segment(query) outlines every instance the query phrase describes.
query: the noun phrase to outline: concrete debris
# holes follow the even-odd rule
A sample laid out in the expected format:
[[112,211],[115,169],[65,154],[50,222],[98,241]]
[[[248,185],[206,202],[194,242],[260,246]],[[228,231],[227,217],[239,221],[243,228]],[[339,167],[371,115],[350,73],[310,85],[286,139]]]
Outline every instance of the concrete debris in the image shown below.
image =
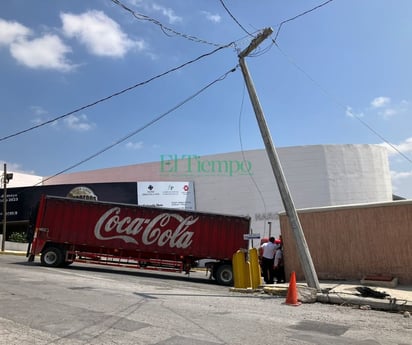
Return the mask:
[[303,303],[315,303],[317,300],[317,290],[314,288],[309,287],[305,286],[298,285],[297,287],[298,293],[298,300]]
[[[297,286],[298,300],[299,302],[306,303],[315,303],[317,300],[317,290],[303,285],[298,284]],[[288,287],[286,286],[272,285],[268,285],[263,287],[263,291],[267,294],[280,297],[287,297]]]
[[282,297],[286,297],[288,288],[284,286],[269,285],[263,287],[263,291],[267,294]]

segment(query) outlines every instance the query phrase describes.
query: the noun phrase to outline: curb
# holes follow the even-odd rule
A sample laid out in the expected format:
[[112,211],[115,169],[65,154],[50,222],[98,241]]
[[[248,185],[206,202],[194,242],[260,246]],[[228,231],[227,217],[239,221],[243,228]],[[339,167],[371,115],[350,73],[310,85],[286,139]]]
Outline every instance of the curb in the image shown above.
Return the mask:
[[396,312],[403,312],[405,311],[412,312],[412,306],[411,302],[404,300],[400,300],[396,298],[385,299],[379,300],[371,298],[365,297],[359,297],[352,295],[346,295],[343,298],[340,294],[334,293],[317,293],[317,302],[323,303],[345,305],[358,305],[361,309],[363,305],[367,309],[372,309],[389,311]]
[[[361,309],[367,310],[371,309],[392,312],[408,312],[412,313],[412,302],[406,300],[394,298],[377,299],[365,297],[361,297],[354,295],[343,293],[334,293],[336,292],[328,293],[317,293],[314,299],[305,299],[302,293],[304,289],[298,286],[299,299],[304,303],[313,303],[317,302],[326,304],[347,305],[345,306],[352,305],[357,306]],[[262,286],[257,289],[247,288],[230,288],[229,291],[243,293],[263,293],[277,297],[286,297],[287,291],[288,288],[283,286]]]
[[230,292],[249,293],[261,293],[264,291],[260,288],[255,288],[257,289],[249,288],[234,288],[234,287],[229,289]]

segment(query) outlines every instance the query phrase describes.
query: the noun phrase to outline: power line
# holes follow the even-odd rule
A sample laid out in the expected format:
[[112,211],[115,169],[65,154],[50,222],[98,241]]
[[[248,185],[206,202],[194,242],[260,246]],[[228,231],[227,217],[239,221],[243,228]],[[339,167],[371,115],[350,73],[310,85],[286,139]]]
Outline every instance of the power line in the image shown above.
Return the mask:
[[276,41],[279,35],[281,28],[284,24],[294,20],[305,15],[322,7],[333,1],[334,0],[327,0],[319,5],[314,7],[295,16],[286,20],[283,21],[279,24],[275,26],[279,26],[279,27],[275,36],[274,41]]
[[0,142],[17,136],[41,127],[64,118],[68,116],[94,106],[115,97],[139,87],[168,74],[200,60],[203,58],[211,55],[222,49],[226,48],[232,45],[232,43],[217,48],[212,51],[199,56],[194,59],[184,63],[167,71],[150,78],[142,82],[140,82],[132,86],[126,88],[122,90],[93,102],[64,114],[56,117],[52,119],[33,126],[28,128],[0,138]]
[[[118,0],[110,0],[115,4],[121,7],[125,10],[132,14],[136,19],[144,21],[148,21],[160,27],[160,28],[165,35],[169,37],[176,36],[182,37],[189,40],[194,42],[206,44],[218,47],[224,46],[223,45],[206,41],[195,36],[188,35],[177,31],[173,29],[166,26],[157,20],[149,17],[149,16],[139,13],[131,9],[124,4]],[[168,34],[170,33],[173,35]]]
[[247,31],[240,23],[232,14],[223,1],[224,0],[220,0],[220,2],[226,11],[230,16],[243,31],[250,36],[252,36],[252,34]]
[[[244,150],[242,137],[241,130],[241,121],[244,105],[245,93],[246,87],[244,84],[241,103],[239,115],[238,126],[239,139],[240,145],[243,161],[246,165],[247,167],[247,163]],[[255,187],[258,192],[264,207],[265,213],[266,215],[267,211],[267,207],[263,194],[258,185],[255,179],[248,169],[248,174],[252,181]],[[264,222],[264,227],[263,231],[264,238],[266,235],[266,222]]]
[[193,94],[164,113],[158,116],[141,127],[135,130],[123,137],[117,140],[112,144],[100,150],[86,158],[55,174],[43,180],[42,183],[75,168],[96,157],[100,155],[123,142],[144,130],[159,121],[191,100],[196,97],[210,87],[216,83],[223,80],[231,73],[236,71],[237,67],[236,66],[202,88]]
[[281,27],[283,26],[283,24],[287,23],[305,15],[322,7],[333,1],[334,0],[328,0],[323,3],[310,9],[303,12],[295,16],[283,21],[280,24],[276,25],[274,25],[279,27],[276,34],[274,39],[272,39],[272,44],[262,50],[252,54],[250,54],[250,57],[257,57],[262,55],[266,53],[272,48],[273,44],[276,44],[276,40],[279,35]]
[[315,85],[330,99],[336,104],[344,109],[349,115],[357,120],[364,126],[387,144],[393,149],[401,156],[409,162],[412,163],[412,159],[410,158],[402,152],[394,145],[382,135],[374,129],[359,116],[355,114],[346,106],[344,104],[321,85],[302,68],[287,55],[279,46],[274,40],[273,42],[278,49],[287,60],[290,63],[301,72]]
[[394,145],[382,135],[374,129],[357,115],[348,109],[345,110],[350,113],[350,115],[356,119],[360,122],[373,133],[387,144],[393,149],[401,156],[405,159],[410,163],[412,164],[412,159],[402,152]]
[[256,50],[256,52],[251,52],[253,53],[249,54],[249,57],[253,57],[253,58],[261,56],[265,54],[270,51],[274,44],[272,40],[272,43],[266,47],[262,49],[259,48],[259,46]]
[[334,0],[327,0],[319,5],[312,8],[282,22],[280,24],[274,39],[271,40],[288,61],[292,64],[299,70],[312,82],[327,96],[337,104],[345,109],[345,111],[350,113],[350,115],[356,119],[363,125],[373,133],[387,144],[399,154],[409,162],[412,163],[412,159],[410,158],[402,152],[394,145],[390,142],[382,135],[374,129],[357,115],[347,109],[347,106],[344,106],[337,98],[332,95],[315,80],[304,70],[299,66],[281,49],[276,41],[279,35],[281,27],[286,23],[294,20],[305,15],[322,7],[328,4]]
[[312,8],[282,22],[280,24],[274,39],[271,40],[288,61],[292,64],[299,70],[312,82],[326,95],[331,99],[338,105],[344,108],[347,112],[349,111],[350,115],[356,119],[373,133],[387,144],[399,154],[408,161],[412,164],[412,159],[407,156],[403,153],[394,145],[390,142],[383,136],[375,130],[368,124],[358,116],[352,112],[324,88],[316,81],[304,70],[299,66],[281,49],[276,41],[279,35],[281,27],[286,23],[294,20],[305,15],[322,7],[333,1],[334,0],[327,0],[319,5]]

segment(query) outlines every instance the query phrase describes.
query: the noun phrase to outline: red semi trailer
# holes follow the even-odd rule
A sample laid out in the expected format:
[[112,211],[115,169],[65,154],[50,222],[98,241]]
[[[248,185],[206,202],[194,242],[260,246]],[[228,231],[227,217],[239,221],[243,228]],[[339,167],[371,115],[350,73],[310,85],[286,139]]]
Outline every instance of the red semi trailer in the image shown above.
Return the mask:
[[232,255],[241,248],[246,249],[248,244],[243,235],[250,232],[250,218],[246,217],[132,205],[49,196],[42,196],[35,219],[33,239],[28,248],[29,261],[34,261],[36,255],[41,255],[40,260],[43,265],[53,267],[64,267],[75,262],[82,262],[160,270],[167,270],[188,273],[199,260],[210,259],[209,267],[213,278],[220,284],[229,285],[233,284]]

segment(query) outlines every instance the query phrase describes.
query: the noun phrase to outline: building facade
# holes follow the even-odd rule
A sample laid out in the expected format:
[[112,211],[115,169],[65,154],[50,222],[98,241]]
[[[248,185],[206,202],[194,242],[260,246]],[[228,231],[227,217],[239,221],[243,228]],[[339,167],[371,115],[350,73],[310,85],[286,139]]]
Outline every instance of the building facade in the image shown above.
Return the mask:
[[[283,205],[273,172],[265,150],[251,150],[245,151],[203,156],[165,154],[156,162],[117,167],[58,175],[50,179],[45,178],[44,185],[126,182],[146,182],[185,181],[193,183],[196,209],[200,211],[239,215],[250,215],[252,222],[252,231],[266,238],[270,233],[276,237],[280,232],[278,213],[284,211]],[[387,202],[392,200],[392,186],[386,148],[378,145],[314,145],[310,146],[286,147],[277,150],[287,183],[296,208],[318,207],[375,202]]]

